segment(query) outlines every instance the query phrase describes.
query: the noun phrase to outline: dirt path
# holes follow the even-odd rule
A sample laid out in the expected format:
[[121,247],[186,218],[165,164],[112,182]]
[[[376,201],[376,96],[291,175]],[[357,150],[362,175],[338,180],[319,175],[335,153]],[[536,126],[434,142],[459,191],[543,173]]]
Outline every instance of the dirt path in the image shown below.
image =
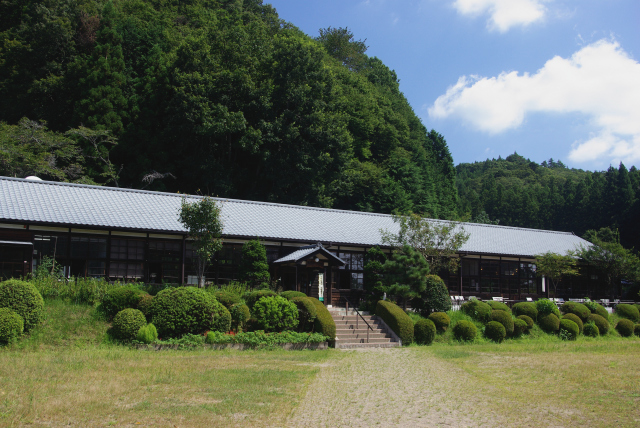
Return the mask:
[[419,352],[415,349],[396,349],[350,350],[344,357],[331,360],[329,364],[323,367],[300,404],[294,411],[288,421],[288,427],[369,427],[373,426],[416,427],[456,427],[507,426],[511,425],[505,415],[509,404],[491,400],[491,388],[482,386],[482,382],[462,369],[430,353]]

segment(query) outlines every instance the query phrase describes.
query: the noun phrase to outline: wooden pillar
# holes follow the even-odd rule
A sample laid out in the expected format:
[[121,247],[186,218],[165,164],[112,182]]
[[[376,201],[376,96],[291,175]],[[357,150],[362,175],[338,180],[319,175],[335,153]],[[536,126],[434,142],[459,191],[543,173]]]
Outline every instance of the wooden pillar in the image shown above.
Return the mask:
[[105,278],[107,282],[110,280],[110,276],[111,248],[111,231],[110,229],[108,234],[107,241],[106,256],[105,267]]
[[185,277],[185,268],[186,248],[186,235],[183,235],[182,243],[181,266],[181,280],[180,282],[183,287],[185,285],[184,281]]

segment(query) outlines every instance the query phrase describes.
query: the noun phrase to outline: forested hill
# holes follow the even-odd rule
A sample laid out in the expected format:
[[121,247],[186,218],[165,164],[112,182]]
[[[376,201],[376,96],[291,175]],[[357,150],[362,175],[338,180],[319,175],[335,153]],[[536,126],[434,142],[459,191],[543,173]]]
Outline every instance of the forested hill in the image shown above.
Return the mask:
[[590,229],[598,230],[603,227],[618,228],[622,245],[640,249],[640,172],[634,166],[629,170],[621,163],[618,168],[610,167],[607,171],[593,172],[567,168],[562,162],[550,160],[539,164],[514,153],[505,159],[501,158],[472,163],[464,163],[457,166],[457,184],[459,195],[459,211],[476,217],[484,212],[492,219],[504,225],[566,231],[570,231],[580,236]]
[[279,18],[274,8],[257,0],[37,0],[5,0],[0,3],[0,111],[0,175],[38,174],[43,178],[215,195],[227,197],[359,210],[385,212],[413,210],[439,217],[452,217],[456,211],[455,169],[444,138],[435,131],[427,132],[399,90],[398,76],[377,58],[366,56],[366,45],[345,29],[326,29],[313,39]]

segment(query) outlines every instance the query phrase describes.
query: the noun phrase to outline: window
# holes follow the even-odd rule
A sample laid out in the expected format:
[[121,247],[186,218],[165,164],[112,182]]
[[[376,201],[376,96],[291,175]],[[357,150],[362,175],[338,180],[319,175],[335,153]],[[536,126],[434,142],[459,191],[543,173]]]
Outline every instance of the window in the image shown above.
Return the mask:
[[138,240],[116,239],[111,239],[111,259],[122,260],[144,260],[144,241]]
[[102,259],[106,258],[107,248],[107,238],[81,237],[71,237],[71,257],[81,259],[91,259],[95,258]]

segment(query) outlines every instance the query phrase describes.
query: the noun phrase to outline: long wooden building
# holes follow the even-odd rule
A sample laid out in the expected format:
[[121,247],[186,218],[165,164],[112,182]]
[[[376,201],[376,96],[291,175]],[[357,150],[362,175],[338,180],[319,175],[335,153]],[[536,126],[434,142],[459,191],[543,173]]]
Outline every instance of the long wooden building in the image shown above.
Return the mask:
[[[182,199],[197,200],[197,196],[4,177],[0,177],[0,276],[7,277],[23,276],[34,270],[45,255],[54,259],[68,277],[87,276],[115,280],[196,284],[191,246],[178,216]],[[242,243],[252,239],[260,239],[266,247],[273,278],[279,280],[284,289],[298,289],[323,299],[328,304],[339,305],[342,297],[357,294],[362,290],[365,251],[374,245],[382,246],[381,231],[397,232],[398,226],[390,215],[216,198],[220,205],[224,227],[224,247],[216,256],[207,274],[207,282],[222,283],[237,279]],[[461,267],[458,272],[443,275],[451,294],[484,297],[501,296],[516,300],[548,294],[542,278],[537,278],[534,255],[550,251],[563,254],[589,243],[571,233],[469,223],[462,223],[470,237],[460,250]],[[580,276],[564,281],[564,288],[557,293],[566,297],[606,297],[599,277],[585,266]]]

